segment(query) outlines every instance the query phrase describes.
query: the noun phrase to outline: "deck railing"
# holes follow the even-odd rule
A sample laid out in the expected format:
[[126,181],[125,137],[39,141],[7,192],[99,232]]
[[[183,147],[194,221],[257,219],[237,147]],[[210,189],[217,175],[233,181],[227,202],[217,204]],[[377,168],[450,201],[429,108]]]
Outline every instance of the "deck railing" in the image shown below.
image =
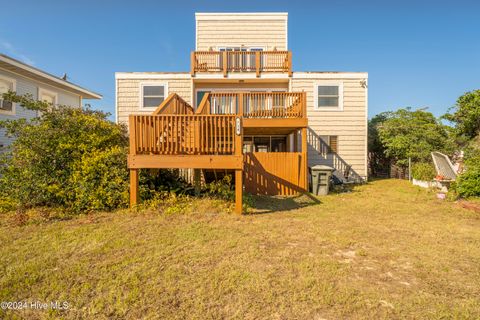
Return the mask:
[[246,118],[301,118],[306,117],[306,96],[304,92],[258,92],[230,93],[217,92],[213,93],[206,93],[203,98],[197,110],[197,114],[222,114],[241,115]]
[[195,51],[191,53],[191,72],[193,76],[198,72],[223,72],[224,76],[231,72],[255,72],[258,77],[261,72],[288,72],[291,77],[292,70],[292,56],[290,51]]
[[131,115],[129,119],[130,139],[130,145],[133,146],[134,154],[160,154],[179,155],[183,154],[196,155],[223,155],[234,154],[235,150],[235,115],[196,115]]
[[194,110],[191,105],[186,102],[176,93],[172,93],[164,100],[154,112],[153,115],[170,114],[195,114]]

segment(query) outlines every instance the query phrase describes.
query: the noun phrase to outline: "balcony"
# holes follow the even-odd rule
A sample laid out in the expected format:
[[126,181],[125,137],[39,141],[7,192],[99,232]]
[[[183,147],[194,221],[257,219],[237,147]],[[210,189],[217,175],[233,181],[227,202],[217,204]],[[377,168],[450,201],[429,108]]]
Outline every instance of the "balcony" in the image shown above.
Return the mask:
[[255,72],[257,77],[260,77],[261,73],[266,72],[288,73],[290,77],[292,74],[292,55],[290,51],[195,51],[191,53],[191,73],[193,77],[198,72],[207,72],[209,73],[222,72],[225,78],[230,72]]

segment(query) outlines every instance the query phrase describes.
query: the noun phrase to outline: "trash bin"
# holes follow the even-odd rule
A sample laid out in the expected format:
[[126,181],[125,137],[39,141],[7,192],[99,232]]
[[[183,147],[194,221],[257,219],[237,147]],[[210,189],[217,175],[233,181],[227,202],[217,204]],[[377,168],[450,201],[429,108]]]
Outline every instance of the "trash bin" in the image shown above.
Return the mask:
[[332,174],[335,169],[331,167],[324,165],[316,165],[310,168],[312,180],[312,192],[316,195],[327,195],[329,191],[330,178]]

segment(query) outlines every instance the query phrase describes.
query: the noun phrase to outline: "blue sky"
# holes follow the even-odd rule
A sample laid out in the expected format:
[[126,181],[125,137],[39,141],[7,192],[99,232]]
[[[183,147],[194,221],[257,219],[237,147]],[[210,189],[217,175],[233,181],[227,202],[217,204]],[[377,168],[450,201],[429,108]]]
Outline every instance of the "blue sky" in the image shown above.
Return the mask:
[[443,114],[463,92],[480,88],[480,1],[281,1],[143,1],[28,1],[2,1],[0,6],[3,13],[0,22],[0,51],[57,75],[67,72],[71,81],[104,95],[104,100],[90,102],[94,107],[114,114],[114,71],[189,71],[189,52],[194,49],[194,12],[226,12],[277,11],[289,13],[289,49],[293,51],[293,66],[295,71],[365,71],[369,73],[369,116],[400,107],[426,107],[437,115]]

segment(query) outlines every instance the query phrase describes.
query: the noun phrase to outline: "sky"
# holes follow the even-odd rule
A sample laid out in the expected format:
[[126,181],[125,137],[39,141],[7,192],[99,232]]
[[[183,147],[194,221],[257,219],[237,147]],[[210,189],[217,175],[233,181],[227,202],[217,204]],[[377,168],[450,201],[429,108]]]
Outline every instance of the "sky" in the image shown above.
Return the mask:
[[0,21],[0,52],[13,57],[58,76],[67,73],[70,81],[103,95],[102,101],[84,100],[95,108],[114,114],[115,100],[114,72],[143,71],[189,71],[189,56],[195,45],[195,12],[289,12],[288,33],[289,48],[293,54],[293,71],[360,71],[369,73],[369,116],[403,107],[426,108],[438,116],[444,114],[463,93],[480,88],[480,1],[366,1],[282,1],[199,1],[143,1],[110,1],[0,0],[0,12],[4,12]]

